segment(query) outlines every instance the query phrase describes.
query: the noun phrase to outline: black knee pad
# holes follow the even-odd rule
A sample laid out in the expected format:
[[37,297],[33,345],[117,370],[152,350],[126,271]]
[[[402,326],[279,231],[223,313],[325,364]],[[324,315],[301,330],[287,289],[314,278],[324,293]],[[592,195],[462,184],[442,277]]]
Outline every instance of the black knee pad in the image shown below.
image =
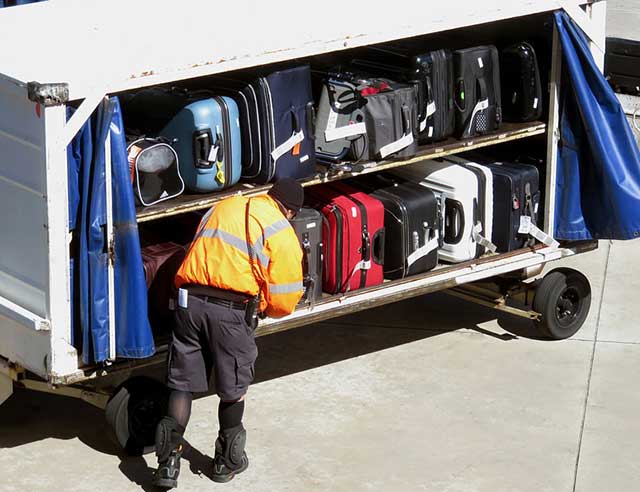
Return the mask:
[[174,418],[166,416],[160,421],[156,429],[155,439],[156,451],[156,455],[159,462],[166,461],[169,457],[170,453],[174,450],[181,444],[185,428],[180,426]]
[[224,446],[223,454],[228,461],[233,465],[238,466],[242,463],[246,442],[246,431],[242,425],[242,424],[233,428],[221,431],[221,437],[223,438]]

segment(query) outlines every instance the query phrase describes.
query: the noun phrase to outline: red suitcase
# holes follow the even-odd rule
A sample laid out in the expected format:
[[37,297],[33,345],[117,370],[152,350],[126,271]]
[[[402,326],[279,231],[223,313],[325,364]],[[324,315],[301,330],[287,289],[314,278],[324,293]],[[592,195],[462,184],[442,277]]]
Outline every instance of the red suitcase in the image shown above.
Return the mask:
[[333,183],[317,187],[307,188],[306,193],[309,203],[322,212],[324,217],[323,240],[324,259],[323,280],[323,289],[327,292],[333,294],[380,284],[383,280],[384,230],[384,206],[380,201],[347,185],[340,183]]

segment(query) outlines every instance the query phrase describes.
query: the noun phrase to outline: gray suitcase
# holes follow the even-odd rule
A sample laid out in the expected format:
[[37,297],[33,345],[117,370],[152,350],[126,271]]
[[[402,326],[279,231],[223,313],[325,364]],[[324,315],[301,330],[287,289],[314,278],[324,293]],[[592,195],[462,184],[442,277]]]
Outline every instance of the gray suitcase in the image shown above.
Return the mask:
[[304,293],[299,305],[308,305],[313,306],[316,300],[320,299],[322,295],[323,246],[322,242],[323,222],[322,214],[313,208],[303,207],[297,215],[290,222],[300,242],[303,252],[303,257]]

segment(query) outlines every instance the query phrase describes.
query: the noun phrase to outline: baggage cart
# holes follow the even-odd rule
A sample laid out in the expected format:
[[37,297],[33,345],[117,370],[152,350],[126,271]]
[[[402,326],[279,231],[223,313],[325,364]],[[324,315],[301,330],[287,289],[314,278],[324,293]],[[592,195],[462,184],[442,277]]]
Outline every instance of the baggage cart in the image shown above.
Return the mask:
[[[103,364],[83,363],[73,342],[71,280],[72,248],[68,212],[67,147],[96,108],[123,91],[224,74],[231,71],[301,59],[309,60],[334,56],[359,47],[410,39],[454,49],[487,43],[507,31],[548,32],[548,50],[537,55],[548,63],[547,118],[543,121],[504,124],[496,131],[464,140],[450,139],[420,147],[415,157],[359,165],[336,173],[321,168],[304,186],[345,179],[459,153],[499,145],[527,143],[545,149],[543,225],[547,243],[500,254],[492,254],[358,290],[326,296],[284,318],[262,320],[255,335],[262,336],[440,290],[534,321],[546,337],[561,339],[576,333],[585,319],[590,300],[589,284],[581,273],[559,268],[537,282],[522,282],[539,274],[546,263],[597,248],[597,241],[559,242],[553,241],[561,74],[560,38],[552,21],[554,12],[564,10],[588,35],[597,62],[603,62],[605,3],[583,0],[538,0],[479,2],[467,0],[431,3],[403,0],[383,12],[330,0],[303,22],[291,19],[300,6],[290,0],[275,2],[213,2],[189,0],[165,9],[150,1],[49,0],[45,2],[0,10],[0,45],[12,47],[0,52],[0,296],[0,403],[10,396],[13,386],[77,397],[106,410],[120,443],[133,452],[149,451],[154,427],[149,425],[161,410],[163,384],[144,379],[147,372],[161,372],[167,357],[167,337],[155,339],[155,355],[140,359],[116,358],[116,332],[113,295],[109,295],[108,356]],[[238,185],[214,194],[186,194],[137,211],[138,228],[207,209],[222,198],[239,193],[252,196],[265,193],[271,185]],[[111,187],[106,185],[109,286],[114,285],[114,222],[111,212]],[[110,138],[105,139],[105,182],[112,181]],[[237,19],[215,23],[215,29],[201,29],[203,19]],[[124,8],[128,18],[139,19],[134,30],[122,18]],[[336,10],[349,22],[335,22]],[[77,45],[83,44],[82,59],[78,58]]]

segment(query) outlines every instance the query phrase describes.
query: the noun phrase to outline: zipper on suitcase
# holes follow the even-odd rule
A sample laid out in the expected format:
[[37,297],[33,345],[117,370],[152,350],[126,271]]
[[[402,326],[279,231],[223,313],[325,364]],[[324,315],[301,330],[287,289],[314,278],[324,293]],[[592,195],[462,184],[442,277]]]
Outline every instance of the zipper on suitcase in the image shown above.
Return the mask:
[[331,211],[336,218],[337,225],[336,232],[336,253],[335,257],[336,261],[336,285],[333,294],[341,293],[342,287],[342,255],[344,254],[343,247],[343,233],[344,219],[342,215],[342,212],[337,205],[333,204],[332,205]]
[[222,188],[227,187],[232,178],[233,166],[232,162],[231,127],[228,107],[223,97],[217,96],[213,98],[218,102],[219,106],[220,105],[222,116],[224,155],[225,182],[222,186]]
[[[272,162],[271,153],[276,147],[275,125],[274,116],[272,95],[267,79],[263,77],[259,79],[265,93],[265,99],[266,103],[267,115],[269,122],[269,133],[271,141],[269,156],[269,161]],[[274,178],[277,162],[273,160],[273,165],[269,177],[269,182]]]
[[[371,261],[371,246],[370,235],[368,229],[368,219],[366,207],[362,202],[352,196],[348,196],[349,199],[355,203],[358,207],[361,213],[361,219],[362,227],[361,231],[362,235],[361,258],[362,261],[365,261],[365,243],[368,242],[369,244],[368,248],[369,258],[367,261]],[[361,275],[360,288],[364,288],[366,285],[367,274],[368,270],[364,269],[361,269]]]

